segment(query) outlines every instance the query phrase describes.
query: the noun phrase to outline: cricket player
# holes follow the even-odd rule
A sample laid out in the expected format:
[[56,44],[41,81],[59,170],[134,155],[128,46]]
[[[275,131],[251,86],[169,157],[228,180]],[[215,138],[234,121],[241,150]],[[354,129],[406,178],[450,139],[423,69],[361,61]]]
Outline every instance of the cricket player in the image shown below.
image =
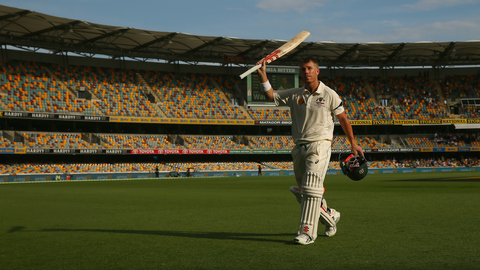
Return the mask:
[[337,93],[319,80],[319,66],[317,61],[311,57],[303,58],[300,64],[300,72],[304,88],[295,88],[279,91],[274,90],[268,80],[266,72],[266,65],[264,61],[258,72],[266,98],[274,101],[277,106],[290,106],[292,122],[292,135],[295,146],[291,152],[293,160],[295,177],[298,186],[291,187],[290,190],[301,204],[301,217],[297,237],[293,240],[297,243],[304,245],[313,243],[316,239],[319,220],[326,225],[325,236],[333,236],[336,232],[336,225],[340,218],[340,212],[327,207],[327,203],[323,197],[324,191],[323,184],[330,160],[334,126],[333,115],[338,119],[354,154],[363,156],[362,148],[356,143],[351,125],[344,110],[342,102]]

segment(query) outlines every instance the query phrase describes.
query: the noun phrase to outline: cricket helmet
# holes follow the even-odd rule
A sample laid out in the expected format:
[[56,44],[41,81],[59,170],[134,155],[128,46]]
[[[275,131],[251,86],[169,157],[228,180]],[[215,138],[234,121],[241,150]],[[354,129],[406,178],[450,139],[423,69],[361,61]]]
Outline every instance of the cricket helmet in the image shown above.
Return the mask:
[[368,171],[368,161],[364,157],[360,156],[356,156],[352,153],[341,153],[339,156],[339,161],[342,172],[351,179],[355,181],[361,180],[367,175]]

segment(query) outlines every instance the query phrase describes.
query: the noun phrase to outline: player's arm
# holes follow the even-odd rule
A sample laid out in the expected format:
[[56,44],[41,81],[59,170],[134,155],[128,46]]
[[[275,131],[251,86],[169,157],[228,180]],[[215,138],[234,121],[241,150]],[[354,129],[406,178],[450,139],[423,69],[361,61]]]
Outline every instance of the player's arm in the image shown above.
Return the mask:
[[364,157],[363,151],[361,147],[356,143],[355,138],[353,133],[353,129],[351,125],[345,112],[336,115],[336,116],[339,121],[342,128],[347,137],[347,139],[350,143],[351,149],[354,154],[358,156],[360,155]]
[[[262,86],[266,99],[271,100],[275,99],[274,98],[274,93],[273,95],[274,90],[269,83],[268,80],[266,72],[266,63],[264,60],[262,63],[261,69],[260,67],[257,71],[260,77],[260,80],[262,84]],[[269,87],[269,89],[265,89],[265,86]]]

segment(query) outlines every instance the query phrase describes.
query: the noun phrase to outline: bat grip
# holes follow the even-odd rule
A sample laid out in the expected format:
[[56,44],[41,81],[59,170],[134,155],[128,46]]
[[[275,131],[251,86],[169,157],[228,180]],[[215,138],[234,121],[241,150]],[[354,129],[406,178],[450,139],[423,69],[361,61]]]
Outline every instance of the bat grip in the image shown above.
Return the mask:
[[247,76],[260,68],[261,68],[262,65],[260,64],[255,66],[254,66],[245,72],[240,75],[241,80],[242,79],[246,77]]

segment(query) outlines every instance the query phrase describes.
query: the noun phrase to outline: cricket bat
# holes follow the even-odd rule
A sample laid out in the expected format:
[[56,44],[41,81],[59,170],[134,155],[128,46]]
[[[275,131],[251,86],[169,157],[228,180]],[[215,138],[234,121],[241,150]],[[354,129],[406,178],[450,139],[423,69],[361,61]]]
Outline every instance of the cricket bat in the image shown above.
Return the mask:
[[261,67],[261,65],[262,61],[266,61],[267,65],[268,64],[274,61],[283,56],[294,49],[295,48],[301,43],[310,35],[310,31],[302,31],[286,43],[267,56],[256,63],[256,65],[240,75],[241,80]]

